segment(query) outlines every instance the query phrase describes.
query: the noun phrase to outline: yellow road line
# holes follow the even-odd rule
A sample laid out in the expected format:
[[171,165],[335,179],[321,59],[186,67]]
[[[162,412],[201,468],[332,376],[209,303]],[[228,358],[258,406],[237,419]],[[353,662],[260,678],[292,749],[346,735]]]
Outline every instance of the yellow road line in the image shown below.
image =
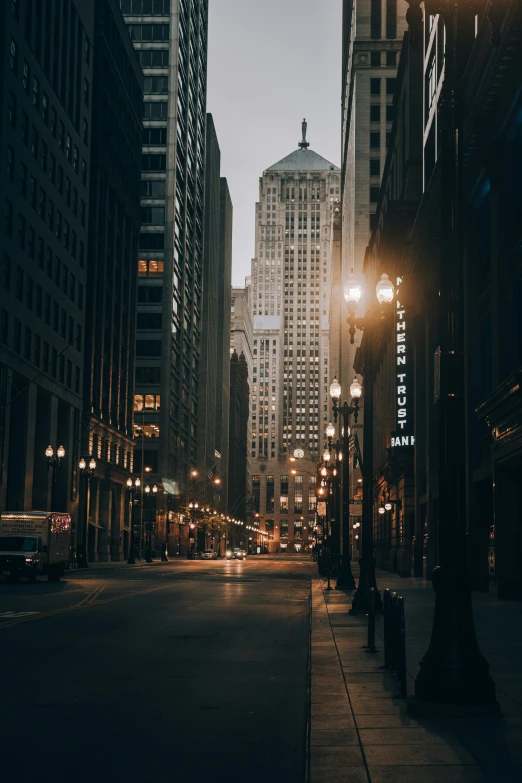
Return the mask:
[[102,583],[89,592],[82,600],[75,605],[77,607],[85,605],[91,603],[97,596],[105,587],[105,583]]
[[33,620],[40,619],[65,613],[71,612],[91,606],[95,606],[128,598],[148,593],[164,590],[173,587],[175,582],[166,585],[128,593],[123,595],[108,598],[95,602],[96,595],[102,590],[92,591],[86,598],[90,599],[87,603],[85,598],[81,602],[70,607],[55,610],[30,617],[24,618],[6,623],[0,624],[0,631],[6,628],[21,624]]

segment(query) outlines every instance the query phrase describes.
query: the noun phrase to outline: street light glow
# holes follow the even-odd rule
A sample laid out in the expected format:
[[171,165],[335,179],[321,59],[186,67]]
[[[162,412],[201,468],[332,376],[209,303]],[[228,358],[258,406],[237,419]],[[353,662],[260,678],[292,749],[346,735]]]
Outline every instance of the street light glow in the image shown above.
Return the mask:
[[377,299],[380,304],[389,303],[393,302],[394,294],[394,287],[392,282],[389,278],[387,274],[382,274],[380,281],[376,284],[376,293]]
[[350,386],[350,394],[353,399],[360,399],[362,395],[362,386],[356,377]]
[[326,430],[326,434],[328,438],[333,438],[335,435],[335,429],[334,425],[330,422],[327,426]]
[[335,377],[330,387],[330,395],[333,400],[337,400],[340,398],[341,394],[341,386],[339,382],[338,382],[336,378]]
[[363,287],[359,277],[352,273],[347,279],[344,285],[344,295],[345,301],[349,304],[358,304],[362,296],[363,291]]

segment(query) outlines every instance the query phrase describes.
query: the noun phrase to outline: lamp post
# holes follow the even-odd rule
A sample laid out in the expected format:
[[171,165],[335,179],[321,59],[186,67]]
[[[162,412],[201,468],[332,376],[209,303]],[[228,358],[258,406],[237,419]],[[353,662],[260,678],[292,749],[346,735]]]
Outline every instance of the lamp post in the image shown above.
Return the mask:
[[81,541],[77,543],[78,563],[78,568],[88,568],[87,550],[88,544],[88,524],[90,496],[90,482],[96,470],[96,461],[92,456],[87,464],[86,459],[82,457],[79,461],[78,465],[81,477],[85,478],[85,492],[84,515],[83,522],[81,526]]
[[189,504],[189,511],[191,519],[190,526],[190,530],[193,531],[194,537],[194,542],[192,545],[192,559],[196,559],[197,547],[197,523],[195,520],[195,514],[199,510],[199,505],[197,501],[191,502]]
[[[358,415],[358,407],[362,389],[356,378],[350,387],[351,405],[346,401],[340,407],[339,402],[342,392],[340,384],[335,378],[330,387],[330,395],[332,399],[334,420],[336,424],[339,415],[342,419],[342,427],[341,431],[344,457],[341,467],[342,475],[342,551],[336,588],[352,590],[356,587],[350,564],[350,469],[349,449],[350,429],[349,425],[352,414],[356,423]],[[332,432],[333,424],[327,427],[327,435]]]
[[[387,274],[382,274],[376,286],[376,296],[379,308],[370,308],[364,317],[358,317],[355,313],[363,291],[363,287],[358,277],[352,273],[344,285],[344,297],[348,305],[349,311],[347,322],[349,326],[350,341],[353,345],[356,328],[364,330],[365,334],[361,347],[363,355],[365,390],[363,417],[363,462],[362,466],[363,480],[362,543],[359,584],[352,600],[352,613],[367,613],[370,607],[370,588],[374,588],[377,611],[382,609],[382,602],[376,583],[373,544],[373,400],[374,375],[373,360],[375,333],[392,314],[390,306],[394,298],[394,287]],[[360,386],[356,389],[357,399],[361,398],[362,390]],[[336,393],[340,398],[340,388]]]
[[152,563],[152,532],[153,528],[152,517],[152,500],[153,496],[155,504],[155,499],[158,489],[155,483],[152,488],[148,485],[144,487],[147,500],[148,512],[147,533],[146,556],[146,563]]
[[[438,535],[439,566],[434,569],[432,584],[436,594],[431,640],[415,682],[416,705],[435,704],[446,709],[469,707],[489,711],[496,708],[496,691],[487,663],[478,646],[474,624],[470,588],[466,570],[466,448],[464,386],[465,351],[464,328],[464,268],[461,213],[463,209],[460,181],[462,168],[465,106],[464,72],[474,36],[475,16],[487,4],[487,0],[424,0],[426,14],[441,14],[445,30],[444,79],[439,100],[439,122],[441,189],[439,280],[438,284],[440,359],[438,413],[439,510]],[[409,7],[407,14],[412,45],[422,45],[422,19],[421,0],[407,0]],[[503,9],[507,5],[501,0],[490,0],[488,4],[494,47],[499,43]]]
[[52,471],[51,500],[51,511],[54,510],[56,477],[56,470],[61,468],[62,459],[65,457],[65,450],[63,446],[59,446],[55,457],[53,448],[50,444],[45,451],[45,455],[47,459],[48,466]]
[[134,495],[139,489],[141,485],[141,481],[139,477],[135,477],[134,482],[130,476],[126,481],[127,490],[129,494],[130,501],[129,512],[130,536],[130,542],[128,560],[128,564],[135,564],[135,540],[134,517]]

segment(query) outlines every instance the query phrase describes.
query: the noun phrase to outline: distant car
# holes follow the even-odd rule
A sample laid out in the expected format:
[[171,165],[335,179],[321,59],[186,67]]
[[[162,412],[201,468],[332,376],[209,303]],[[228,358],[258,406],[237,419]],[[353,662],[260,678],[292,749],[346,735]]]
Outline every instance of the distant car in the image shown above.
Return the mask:
[[226,559],[229,560],[234,559],[243,560],[243,553],[241,549],[239,548],[234,548],[230,550],[227,550],[226,555]]
[[203,550],[201,557],[203,559],[217,559],[217,551],[216,553],[213,549]]
[[247,558],[247,554],[246,550],[241,550],[241,552],[244,560],[245,559]]

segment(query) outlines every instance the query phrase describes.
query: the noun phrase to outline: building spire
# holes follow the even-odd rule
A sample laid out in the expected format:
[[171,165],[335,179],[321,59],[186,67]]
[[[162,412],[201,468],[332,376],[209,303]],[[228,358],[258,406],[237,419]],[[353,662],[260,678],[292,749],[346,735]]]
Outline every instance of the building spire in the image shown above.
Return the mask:
[[298,143],[299,148],[303,149],[307,149],[309,147],[309,143],[306,140],[307,123],[305,118],[303,118],[302,127],[302,141]]

